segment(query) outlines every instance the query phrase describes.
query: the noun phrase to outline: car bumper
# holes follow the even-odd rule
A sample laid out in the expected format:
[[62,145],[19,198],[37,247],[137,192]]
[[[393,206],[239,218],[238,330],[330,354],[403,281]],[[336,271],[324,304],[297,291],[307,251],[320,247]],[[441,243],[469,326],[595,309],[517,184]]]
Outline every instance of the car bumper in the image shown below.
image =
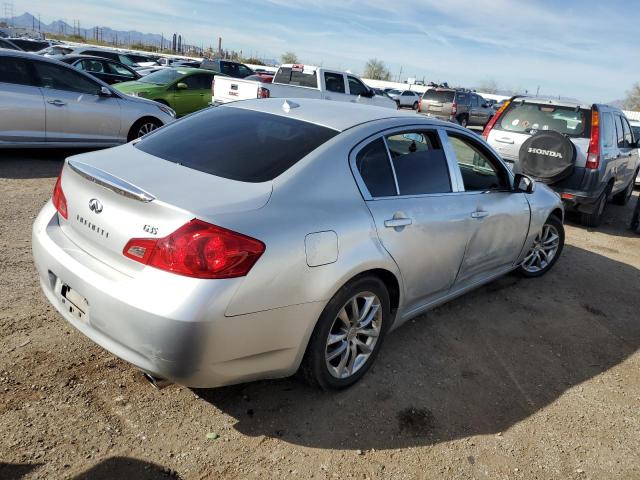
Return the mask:
[[[225,310],[244,279],[212,280],[199,280],[171,274],[147,267],[145,274],[134,278],[125,275],[85,253],[72,243],[60,229],[55,209],[50,201],[40,213],[33,226],[33,255],[42,289],[49,301],[69,323],[100,346],[149,374],[190,387],[214,387],[265,378],[277,378],[293,374],[297,369],[316,321],[324,307],[323,302],[313,302],[243,315],[225,316]],[[62,285],[67,285],[86,301],[86,313],[80,318],[68,308],[75,305],[62,297]]]

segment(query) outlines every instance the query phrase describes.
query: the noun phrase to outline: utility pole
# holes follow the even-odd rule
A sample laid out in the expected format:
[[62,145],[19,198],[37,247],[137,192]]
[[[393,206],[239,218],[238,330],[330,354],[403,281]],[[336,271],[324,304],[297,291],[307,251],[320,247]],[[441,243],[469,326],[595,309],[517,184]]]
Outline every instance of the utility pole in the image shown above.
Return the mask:
[[397,82],[400,83],[402,75],[403,68],[401,65],[400,70],[398,77]]

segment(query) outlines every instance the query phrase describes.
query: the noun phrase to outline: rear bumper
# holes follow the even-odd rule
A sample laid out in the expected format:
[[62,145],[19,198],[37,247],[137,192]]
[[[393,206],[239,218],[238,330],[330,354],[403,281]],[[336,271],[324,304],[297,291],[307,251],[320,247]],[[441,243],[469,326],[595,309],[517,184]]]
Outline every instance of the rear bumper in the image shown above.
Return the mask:
[[[309,337],[324,306],[320,301],[231,317],[225,315],[226,307],[244,279],[214,280],[197,280],[148,268],[137,278],[128,277],[80,250],[63,234],[59,226],[55,210],[50,201],[40,213],[33,226],[33,255],[42,289],[49,301],[69,323],[96,343],[120,358],[153,375],[190,387],[214,387],[258,379],[282,377],[293,374],[299,365]],[[60,291],[63,284],[69,286],[88,302],[88,312],[80,319],[68,310],[68,303],[63,303]]]
[[600,197],[604,191],[604,186],[601,190],[590,192],[585,192],[562,189],[554,189],[561,197],[566,211],[575,211],[590,214],[595,212]]

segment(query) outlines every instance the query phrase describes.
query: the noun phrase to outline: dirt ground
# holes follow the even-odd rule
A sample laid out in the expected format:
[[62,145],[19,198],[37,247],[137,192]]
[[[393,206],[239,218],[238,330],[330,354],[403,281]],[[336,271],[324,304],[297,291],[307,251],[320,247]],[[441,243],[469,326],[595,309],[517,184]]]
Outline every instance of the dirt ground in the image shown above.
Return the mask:
[[126,479],[180,478],[185,479],[306,478],[323,479],[640,479],[640,237],[626,230],[632,207],[608,206],[609,220],[594,232],[573,224],[567,225],[567,244],[561,259],[547,277],[531,280],[508,276],[410,322],[389,336],[374,367],[357,386],[340,393],[320,393],[292,379],[260,382],[212,390],[193,390],[173,385],[158,392],[145,383],[136,369],[98,347],[67,324],[46,301],[39,288],[30,252],[31,223],[49,197],[64,154],[0,152],[0,479],[54,479],[61,478]]

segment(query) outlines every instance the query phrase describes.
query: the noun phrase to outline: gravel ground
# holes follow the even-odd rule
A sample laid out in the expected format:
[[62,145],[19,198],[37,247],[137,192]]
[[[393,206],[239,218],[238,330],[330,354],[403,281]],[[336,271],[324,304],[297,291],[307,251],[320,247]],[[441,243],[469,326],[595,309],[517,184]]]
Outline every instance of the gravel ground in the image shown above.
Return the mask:
[[520,479],[639,479],[640,467],[640,237],[625,229],[632,207],[608,206],[609,221],[594,232],[572,224],[567,226],[567,247],[552,273],[540,279],[528,280],[508,276],[412,321],[389,336],[375,366],[359,385],[341,393],[321,393],[291,379],[268,381],[211,390],[193,390],[173,385],[158,392],[145,383],[137,370],[98,347],[69,326],[45,300],[39,289],[30,253],[30,230],[34,217],[49,197],[65,153],[1,152],[0,167],[0,338],[0,479],[89,478],[132,478],[234,479],[251,478]]

